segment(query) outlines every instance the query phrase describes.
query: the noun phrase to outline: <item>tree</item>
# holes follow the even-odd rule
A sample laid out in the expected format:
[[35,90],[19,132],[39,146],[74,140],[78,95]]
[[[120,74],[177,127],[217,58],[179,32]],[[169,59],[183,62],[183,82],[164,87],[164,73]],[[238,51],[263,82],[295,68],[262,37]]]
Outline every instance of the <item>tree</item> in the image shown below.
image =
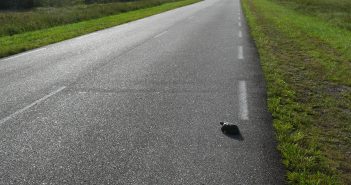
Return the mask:
[[0,9],[10,9],[14,7],[14,1],[12,0],[1,0],[0,3]]
[[33,7],[34,5],[34,0],[1,0],[0,3],[0,9],[28,9]]
[[18,3],[17,8],[20,9],[26,9],[33,8],[34,6],[34,0],[18,0]]

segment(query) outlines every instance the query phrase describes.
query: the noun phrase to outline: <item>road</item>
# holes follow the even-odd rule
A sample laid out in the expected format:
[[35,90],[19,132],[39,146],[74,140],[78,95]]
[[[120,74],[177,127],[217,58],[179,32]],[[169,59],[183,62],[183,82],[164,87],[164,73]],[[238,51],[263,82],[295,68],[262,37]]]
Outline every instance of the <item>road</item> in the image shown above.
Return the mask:
[[[241,11],[239,0],[205,0],[205,1],[150,17],[30,51],[6,58],[0,59],[0,184],[217,184],[284,184],[284,169],[281,163],[281,157],[277,151],[271,116],[267,110],[265,83],[259,62],[257,51],[249,35],[247,26]],[[239,125],[242,138],[225,136],[220,129],[219,121],[228,121]]]

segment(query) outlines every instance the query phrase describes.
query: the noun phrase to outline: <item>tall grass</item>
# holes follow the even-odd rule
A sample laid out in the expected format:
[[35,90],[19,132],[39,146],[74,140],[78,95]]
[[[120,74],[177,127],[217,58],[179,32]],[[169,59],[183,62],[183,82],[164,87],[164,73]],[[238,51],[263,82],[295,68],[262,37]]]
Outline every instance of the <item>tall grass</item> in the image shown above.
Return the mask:
[[346,29],[351,30],[351,0],[274,0],[277,2],[302,13],[313,16],[318,17],[333,25]]
[[29,11],[5,12],[0,12],[0,36],[9,36],[26,32],[38,30],[52,27],[67,24],[88,20],[121,13],[133,10],[141,9],[159,5],[164,3],[171,2],[180,1],[178,0],[138,0],[140,1],[126,2],[122,2],[102,4],[78,5],[67,7],[53,8],[55,7],[45,8],[37,8]]

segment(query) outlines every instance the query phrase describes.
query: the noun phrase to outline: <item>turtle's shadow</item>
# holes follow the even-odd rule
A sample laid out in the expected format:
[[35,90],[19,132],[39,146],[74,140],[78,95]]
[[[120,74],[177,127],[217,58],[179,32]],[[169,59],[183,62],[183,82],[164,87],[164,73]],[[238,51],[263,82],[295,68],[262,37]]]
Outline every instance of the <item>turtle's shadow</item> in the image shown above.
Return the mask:
[[244,138],[241,133],[239,129],[238,132],[235,134],[230,134],[221,132],[224,134],[224,135],[228,137],[239,141],[243,141],[244,139]]
[[240,131],[239,127],[235,126],[235,130],[231,132],[227,133],[229,132],[224,132],[226,131],[222,128],[221,130],[224,135],[226,135],[226,136],[239,141],[243,141],[244,139],[244,138]]

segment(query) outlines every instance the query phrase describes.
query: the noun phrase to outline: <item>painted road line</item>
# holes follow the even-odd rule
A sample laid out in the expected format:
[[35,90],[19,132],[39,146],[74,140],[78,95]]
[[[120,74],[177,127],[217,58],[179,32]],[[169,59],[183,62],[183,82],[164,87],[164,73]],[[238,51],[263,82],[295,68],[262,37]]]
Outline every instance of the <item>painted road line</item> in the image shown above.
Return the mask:
[[243,50],[243,46],[239,46],[238,49],[238,59],[241,59],[239,60],[244,59]]
[[246,81],[239,81],[239,104],[240,108],[239,113],[239,118],[242,120],[249,120],[248,104],[247,101],[247,92]]
[[36,105],[47,99],[63,90],[67,87],[64,86],[55,91],[50,93],[50,94],[47,95],[42,98],[37,100],[29,105],[28,105],[25,107],[19,110],[18,110],[12,114],[6,117],[1,120],[0,121],[0,126],[6,122],[7,121],[13,118],[27,110]]
[[242,38],[242,31],[240,29],[238,34],[239,38]]
[[239,21],[238,26],[241,27],[242,26],[241,21]]
[[16,56],[12,56],[5,59],[2,60],[4,61],[14,59],[25,55],[30,54],[41,51],[48,49],[46,48],[41,48],[39,49],[38,49],[30,51],[15,55]]
[[164,31],[160,33],[153,37],[156,38],[157,38],[163,35],[169,31]]

